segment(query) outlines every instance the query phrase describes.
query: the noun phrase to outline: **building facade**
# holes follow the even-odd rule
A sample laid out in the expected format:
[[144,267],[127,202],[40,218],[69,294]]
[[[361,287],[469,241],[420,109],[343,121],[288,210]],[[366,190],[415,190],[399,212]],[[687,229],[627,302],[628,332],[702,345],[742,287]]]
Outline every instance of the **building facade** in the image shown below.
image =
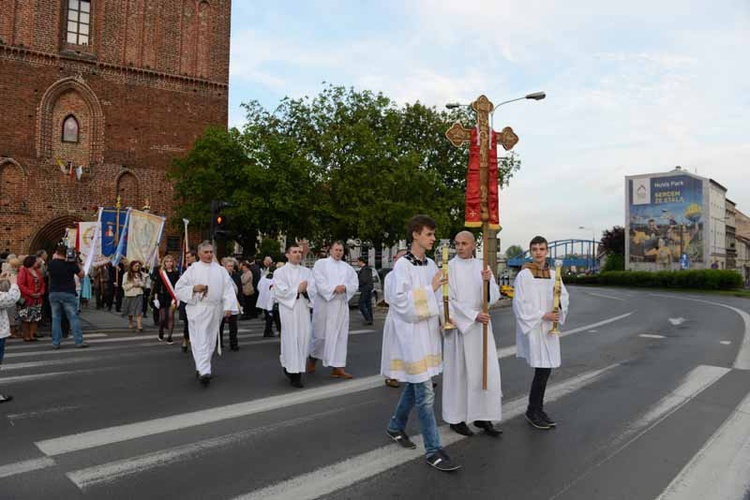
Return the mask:
[[123,207],[140,208],[148,204],[152,212],[169,216],[172,212],[173,190],[165,175],[175,157],[185,154],[207,126],[227,126],[230,20],[231,0],[4,0],[0,15],[0,100],[4,123],[0,128],[0,250],[26,253],[47,246],[62,238],[64,228],[77,221],[94,219],[98,206],[113,206],[119,195]]
[[734,237],[734,203],[726,199],[727,189],[716,181],[690,173],[678,167],[669,172],[629,176],[625,177],[626,245],[626,269],[645,271],[692,269],[735,269],[734,253],[727,251]]

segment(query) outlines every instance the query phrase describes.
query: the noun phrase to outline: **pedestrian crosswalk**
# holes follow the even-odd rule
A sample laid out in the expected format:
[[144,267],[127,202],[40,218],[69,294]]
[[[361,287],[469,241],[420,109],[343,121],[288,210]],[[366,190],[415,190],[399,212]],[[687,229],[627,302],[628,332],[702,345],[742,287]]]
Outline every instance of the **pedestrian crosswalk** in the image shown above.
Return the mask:
[[[79,377],[121,377],[136,363],[163,364],[169,372],[162,375],[189,399],[206,398],[192,409],[150,411],[140,406],[137,419],[126,410],[116,418],[92,419],[70,427],[63,422],[83,417],[88,401],[58,402],[52,406],[18,407],[0,417],[12,427],[29,432],[29,440],[18,460],[0,450],[0,492],[17,480],[66,481],[72,488],[58,498],[120,498],[149,497],[170,498],[303,499],[389,496],[393,489],[412,480],[415,469],[421,477],[434,478],[435,472],[423,466],[421,436],[413,429],[417,450],[406,450],[390,443],[384,433],[385,422],[399,392],[386,387],[376,368],[346,383],[329,380],[323,372],[302,391],[274,385],[266,394],[217,398],[222,384],[236,383],[239,370],[269,379],[269,386],[280,376],[274,339],[264,339],[260,328],[242,328],[240,338],[242,350],[218,362],[227,372],[207,391],[189,383],[189,362],[176,345],[168,346],[151,338],[105,335],[87,340],[94,347],[84,352],[71,349],[52,351],[41,346],[21,346],[8,352],[0,382],[21,394],[44,390],[52,380]],[[671,374],[637,356],[574,364],[551,382],[545,400],[560,423],[557,431],[535,431],[522,422],[526,404],[526,368],[514,359],[514,347],[505,343],[497,349],[506,382],[503,410],[505,435],[497,441],[458,435],[441,425],[441,442],[466,462],[461,478],[485,473],[498,475],[497,486],[484,479],[463,498],[487,498],[492,487],[500,498],[507,481],[533,481],[518,472],[538,465],[508,464],[527,455],[521,450],[536,446],[548,453],[560,446],[559,471],[549,476],[550,485],[527,484],[529,498],[596,498],[588,493],[601,490],[604,481],[621,488],[627,474],[613,478],[609,470],[624,467],[633,451],[664,438],[673,419],[695,422],[706,412],[713,414],[705,434],[684,435],[685,447],[663,448],[639,458],[647,470],[649,463],[671,462],[669,471],[625,498],[660,498],[666,500],[687,498],[742,499],[750,489],[750,371],[712,364],[681,365]],[[624,393],[627,385],[641,392],[648,373],[661,374],[653,379],[654,396],[634,398],[627,415],[611,419],[605,408],[609,395]],[[602,333],[590,334],[591,329],[620,322],[633,314],[629,312],[567,330],[564,342],[578,338],[575,333],[601,338]],[[351,331],[364,352],[377,352],[381,334],[372,328]],[[487,472],[471,464],[490,450],[500,467]],[[418,498],[438,497],[442,487],[428,481]],[[120,403],[116,393],[109,404],[126,407],[139,399],[130,394]],[[34,428],[35,423],[58,418],[60,426]],[[247,364],[260,363],[261,353],[268,362],[252,371]]]

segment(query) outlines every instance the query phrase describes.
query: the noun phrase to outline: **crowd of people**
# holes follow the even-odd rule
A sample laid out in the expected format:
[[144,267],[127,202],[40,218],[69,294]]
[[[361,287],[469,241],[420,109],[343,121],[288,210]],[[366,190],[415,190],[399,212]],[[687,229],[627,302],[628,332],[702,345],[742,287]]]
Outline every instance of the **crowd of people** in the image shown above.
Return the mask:
[[[222,352],[224,327],[229,328],[229,350],[238,351],[238,320],[264,317],[266,337],[280,335],[280,365],[292,388],[304,388],[306,378],[317,372],[318,362],[331,369],[330,377],[343,380],[354,378],[346,369],[350,316],[349,301],[356,291],[360,293],[360,308],[365,324],[373,323],[369,294],[372,290],[372,272],[363,259],[359,261],[360,275],[344,259],[344,245],[337,241],[329,247],[328,257],[316,261],[312,269],[303,266],[303,247],[294,243],[285,250],[286,263],[274,263],[270,257],[264,258],[262,267],[253,260],[240,262],[230,256],[217,261],[212,243],[206,241],[187,254],[185,270],[179,275],[174,257],[167,255],[152,273],[145,273],[140,262],[101,265],[92,271],[91,280],[97,307],[120,310],[136,333],[143,332],[143,315],[150,303],[158,330],[158,340],[172,343],[176,312],[184,324],[182,350],[192,352],[197,380],[205,387],[211,385],[213,353]],[[408,248],[398,252],[384,284],[384,300],[389,306],[383,329],[381,371],[387,386],[404,389],[386,427],[386,434],[403,448],[417,448],[405,431],[411,411],[416,407],[428,464],[444,472],[460,468],[442,448],[434,411],[435,385],[432,378],[442,373],[442,417],[452,431],[468,437],[476,434],[468,424],[495,438],[503,432],[494,425],[502,419],[501,379],[490,315],[482,308],[487,287],[490,305],[500,299],[499,289],[491,270],[474,257],[476,242],[472,233],[464,230],[454,237],[456,254],[444,272],[427,255],[435,243],[436,222],[428,216],[418,215],[409,220],[407,231]],[[38,339],[36,324],[44,317],[44,304],[49,302],[52,322],[52,347],[59,349],[64,316],[78,348],[85,348],[78,316],[81,292],[75,281],[85,279],[80,263],[60,245],[48,264],[45,254],[6,258],[0,278],[0,364],[5,350],[5,338],[18,333],[29,343]],[[515,279],[513,309],[516,319],[516,353],[535,369],[525,418],[536,429],[549,430],[557,424],[544,410],[544,394],[552,369],[561,366],[559,335],[550,332],[554,323],[564,324],[568,307],[568,293],[562,285],[559,310],[552,309],[555,271],[547,265],[548,242],[538,235],[529,243],[532,262],[525,264]],[[443,287],[448,289],[449,314],[456,328],[444,328]],[[13,399],[8,395],[0,395],[0,403]],[[486,345],[482,335],[488,330]]]

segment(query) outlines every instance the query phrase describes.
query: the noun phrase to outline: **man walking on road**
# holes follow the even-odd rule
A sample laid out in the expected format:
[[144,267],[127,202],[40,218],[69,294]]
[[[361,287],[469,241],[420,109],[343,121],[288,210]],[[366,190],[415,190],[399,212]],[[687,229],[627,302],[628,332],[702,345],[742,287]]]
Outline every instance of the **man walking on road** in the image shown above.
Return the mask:
[[[474,258],[475,236],[469,231],[462,231],[455,236],[456,257],[449,262],[449,297],[450,317],[457,329],[445,330],[444,350],[443,399],[443,420],[449,423],[453,431],[469,437],[475,433],[466,425],[471,421],[488,435],[495,437],[500,435],[501,431],[494,428],[493,421],[501,421],[501,379],[490,315],[482,311],[484,287],[489,285],[489,303],[493,304],[500,299],[499,289],[490,269],[483,269],[483,262]],[[483,345],[483,325],[487,325],[487,357],[487,390],[482,389]]]
[[307,369],[310,373],[315,372],[316,359],[321,359],[324,366],[332,366],[331,376],[335,378],[350,379],[354,377],[345,371],[349,328],[349,309],[348,302],[358,288],[358,281],[356,273],[350,265],[343,260],[344,251],[342,242],[336,242],[331,246],[328,258],[319,260],[314,264],[313,273],[317,293],[314,299],[315,307],[313,313],[313,334],[312,347]]
[[279,305],[281,325],[281,351],[280,360],[285,374],[289,377],[291,385],[299,388],[303,387],[302,376],[306,368],[306,362],[309,351],[312,326],[310,314],[310,310],[313,306],[311,299],[316,293],[315,284],[311,271],[300,264],[302,260],[302,249],[296,245],[292,245],[287,249],[286,256],[289,263],[274,272],[274,285],[272,290]]
[[424,255],[434,245],[436,224],[432,218],[424,215],[416,215],[408,222],[407,233],[411,246],[410,251],[396,263],[393,272],[393,295],[389,297],[389,307],[392,314],[393,330],[389,351],[389,359],[384,361],[388,366],[381,366],[381,373],[387,377],[406,382],[398,404],[391,417],[386,431],[389,437],[406,449],[415,449],[416,445],[410,440],[405,430],[411,410],[416,406],[428,464],[441,471],[452,471],[461,467],[454,463],[442,448],[433,406],[434,400],[432,377],[442,372],[442,342],[439,323],[441,297],[437,294],[445,280],[433,261]]
[[358,260],[359,270],[358,274],[359,290],[359,309],[363,316],[366,325],[372,325],[373,323],[372,301],[373,283],[372,271],[364,257],[359,257]]
[[203,386],[208,386],[212,377],[211,358],[216,347],[221,318],[240,313],[235,293],[235,287],[227,271],[213,260],[214,248],[210,242],[205,241],[198,246],[199,261],[190,266],[177,282],[175,289],[176,297],[186,304],[185,310],[189,324],[190,341],[196,368],[196,374]]
[[66,316],[77,348],[87,348],[88,344],[84,342],[80,320],[78,314],[78,300],[76,292],[75,277],[83,278],[84,272],[73,250],[68,248],[64,245],[59,245],[56,250],[48,267],[50,286],[49,298],[52,317],[52,349],[59,349],[63,334],[62,329],[62,315]]

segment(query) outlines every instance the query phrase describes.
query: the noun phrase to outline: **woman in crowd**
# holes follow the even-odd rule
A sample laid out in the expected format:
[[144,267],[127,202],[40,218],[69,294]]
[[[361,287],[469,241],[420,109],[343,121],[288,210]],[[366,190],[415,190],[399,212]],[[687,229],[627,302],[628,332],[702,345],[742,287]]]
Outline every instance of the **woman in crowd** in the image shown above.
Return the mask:
[[[123,316],[128,316],[128,328],[131,329],[135,327],[138,333],[143,332],[142,322],[143,310],[144,276],[141,270],[141,263],[136,260],[130,262],[128,270],[125,274],[122,285],[124,298],[123,311]],[[135,318],[135,326],[132,320]]]
[[176,298],[173,296],[174,290],[174,286],[179,278],[174,259],[170,254],[163,258],[161,267],[155,275],[153,279],[152,294],[154,298],[153,304],[158,311],[159,315],[158,322],[159,329],[158,338],[160,342],[164,340],[164,331],[167,330],[167,343],[171,345],[173,343],[172,336],[174,328],[174,313],[177,306]]
[[21,322],[21,330],[24,341],[29,342],[37,341],[36,333],[38,328],[38,324],[41,319],[42,311],[42,303],[45,290],[45,285],[41,270],[42,261],[34,255],[29,255],[24,258],[23,267],[19,270],[17,282],[21,293],[21,303],[18,308],[18,315]]

